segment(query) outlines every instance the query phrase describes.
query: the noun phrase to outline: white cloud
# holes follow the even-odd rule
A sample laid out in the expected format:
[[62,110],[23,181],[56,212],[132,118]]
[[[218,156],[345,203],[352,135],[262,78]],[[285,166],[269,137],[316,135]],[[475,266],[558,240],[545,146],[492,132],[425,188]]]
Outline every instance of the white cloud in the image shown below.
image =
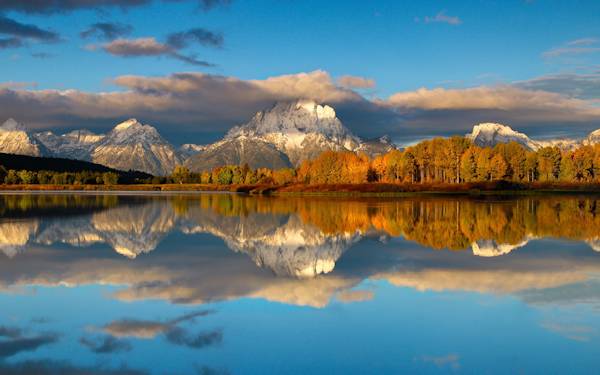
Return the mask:
[[453,89],[437,88],[433,89],[421,88],[415,91],[401,92],[391,95],[383,104],[399,108],[431,110],[475,110],[488,109],[508,111],[517,110],[545,111],[554,114],[562,113],[562,117],[567,116],[572,119],[586,120],[592,117],[600,116],[600,108],[595,107],[585,100],[567,97],[558,93],[536,90],[529,90],[509,85],[501,86],[483,86],[461,89]]
[[146,38],[128,39],[121,38],[105,44],[101,47],[107,52],[111,54],[124,57],[145,56],[156,56],[166,54],[172,52],[170,47],[164,44],[157,42],[155,38],[151,37]]
[[206,134],[223,134],[232,126],[246,121],[256,112],[271,106],[274,102],[307,98],[334,106],[343,122],[359,136],[372,137],[387,134],[404,142],[409,138],[436,135],[459,134],[469,130],[475,123],[485,121],[505,122],[525,132],[538,129],[539,124],[544,124],[543,131],[578,132],[600,124],[600,109],[593,100],[597,82],[586,77],[586,94],[576,95],[568,91],[569,87],[584,87],[575,80],[552,83],[549,79],[496,86],[482,86],[460,89],[437,88],[398,92],[385,99],[370,100],[348,87],[342,87],[341,83],[364,84],[359,76],[337,82],[325,71],[318,70],[310,72],[276,76],[252,80],[194,72],[155,77],[129,75],[116,77],[112,81],[120,90],[98,93],[74,90],[38,90],[21,88],[8,83],[0,88],[0,119],[14,117],[33,128],[45,129],[53,127],[90,127],[102,132],[124,118],[134,117],[158,127],[160,131],[177,143],[179,134],[187,139],[191,133],[195,142],[202,142]]
[[590,45],[595,44],[599,41],[595,38],[581,38],[579,39],[578,39],[567,42],[567,45],[573,46]]
[[[434,16],[425,16],[423,19],[425,23],[445,23],[456,26],[462,24],[462,20],[457,16],[451,16],[447,15],[445,10],[439,12]],[[418,23],[418,19],[416,19],[417,21]]]
[[565,56],[590,54],[600,52],[600,47],[597,38],[582,38],[574,40],[567,42],[560,46],[552,48],[542,53],[542,57],[548,59],[561,57]]

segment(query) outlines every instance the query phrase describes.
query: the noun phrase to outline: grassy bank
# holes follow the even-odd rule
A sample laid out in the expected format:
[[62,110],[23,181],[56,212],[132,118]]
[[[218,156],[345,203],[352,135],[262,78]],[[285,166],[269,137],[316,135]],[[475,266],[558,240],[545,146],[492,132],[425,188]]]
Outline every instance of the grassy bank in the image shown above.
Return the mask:
[[450,194],[469,195],[492,194],[518,195],[540,193],[600,193],[600,184],[550,183],[537,182],[533,183],[518,183],[503,181],[494,182],[455,184],[400,184],[378,183],[352,184],[324,184],[320,185],[292,184],[283,186],[267,185],[228,185],[206,184],[139,184],[117,185],[40,185],[36,184],[0,185],[0,191],[118,191],[143,192],[216,191],[271,195],[354,195],[377,196],[400,196],[420,194]]

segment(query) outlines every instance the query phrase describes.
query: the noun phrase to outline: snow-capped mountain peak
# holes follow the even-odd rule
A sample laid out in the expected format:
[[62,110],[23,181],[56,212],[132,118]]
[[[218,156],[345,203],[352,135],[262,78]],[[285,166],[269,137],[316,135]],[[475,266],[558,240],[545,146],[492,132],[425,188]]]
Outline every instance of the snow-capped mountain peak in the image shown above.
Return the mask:
[[243,139],[270,144],[278,151],[286,155],[294,166],[304,160],[316,157],[321,152],[325,150],[347,150],[352,151],[360,145],[360,139],[354,136],[341,122],[337,117],[334,109],[327,105],[321,105],[312,100],[303,99],[289,102],[279,102],[267,110],[257,112],[248,123],[232,128],[227,134],[224,141]]
[[317,118],[324,119],[331,119],[336,117],[335,111],[332,107],[325,105],[318,105],[315,101],[309,100],[301,100],[296,103],[296,108],[301,108],[309,112],[315,114]]
[[540,139],[534,140],[525,134],[514,130],[509,126],[497,123],[483,123],[474,126],[471,133],[466,134],[467,138],[472,140],[474,144],[483,147],[493,147],[500,143],[516,142],[533,151],[546,147],[557,147],[562,150],[574,150],[582,145],[600,143],[600,129],[589,134],[587,138],[581,140],[569,138],[545,139]]
[[0,152],[12,154],[35,156],[39,156],[45,153],[38,141],[28,134],[24,125],[9,117],[0,127]]
[[165,141],[154,127],[150,125],[144,125],[135,119],[130,119],[116,125],[107,135],[101,143],[108,142],[123,142],[128,143],[144,141],[147,142],[167,143]]
[[142,126],[142,124],[138,122],[136,118],[132,118],[118,124],[114,127],[113,131],[123,131],[128,129],[132,127],[133,126]]
[[130,119],[117,125],[108,134],[95,144],[90,156],[93,162],[124,170],[138,170],[147,172],[157,175],[166,175],[172,172],[175,166],[181,163],[180,158],[173,146],[160,136],[156,128],[149,125],[143,125],[135,119]]
[[491,147],[499,143],[503,143],[516,142],[532,150],[539,148],[539,145],[525,134],[514,130],[509,126],[497,123],[482,123],[474,126],[472,132],[466,135],[466,137],[472,140],[474,144],[484,147],[490,146]]
[[299,100],[290,102],[278,102],[273,107],[268,110],[258,112],[249,122],[241,126],[235,127],[228,132],[227,137],[232,138],[242,135],[251,136],[262,136],[270,134],[302,134],[315,133],[322,134],[327,136],[340,138],[352,136],[349,130],[344,127],[341,122],[336,116],[335,110],[331,107],[326,105],[321,105],[311,100]]
[[195,171],[209,170],[224,164],[242,164],[247,163],[253,168],[265,167],[276,168],[299,165],[302,161],[315,158],[322,152],[327,150],[361,152],[374,155],[387,151],[394,147],[387,138],[363,141],[342,124],[331,106],[321,104],[309,99],[301,99],[293,101],[275,103],[270,109],[257,112],[247,123],[232,128],[222,140],[207,146],[203,150],[187,159],[186,166]]

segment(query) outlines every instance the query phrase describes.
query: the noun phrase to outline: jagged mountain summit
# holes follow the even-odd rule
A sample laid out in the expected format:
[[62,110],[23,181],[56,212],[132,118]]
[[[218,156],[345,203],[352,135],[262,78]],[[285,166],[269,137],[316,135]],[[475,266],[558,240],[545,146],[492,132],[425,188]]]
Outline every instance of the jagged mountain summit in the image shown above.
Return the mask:
[[74,130],[74,131],[61,135],[57,135],[50,131],[43,132],[34,134],[33,137],[43,144],[52,156],[59,157],[91,161],[91,153],[96,143],[97,143],[104,138],[104,134],[96,134],[87,130]]
[[334,109],[326,105],[321,105],[311,100],[298,100],[290,102],[278,102],[270,109],[256,113],[248,123],[232,128],[222,140],[206,147],[203,151],[189,158],[185,163],[194,171],[207,170],[220,165],[225,161],[231,164],[242,164],[247,163],[253,168],[263,167],[278,168],[285,166],[296,166],[305,160],[314,158],[326,150],[345,150],[357,152],[361,151],[371,155],[388,151],[395,146],[385,138],[365,142],[350,132],[337,117]]
[[175,148],[161,136],[155,128],[149,125],[143,125],[135,119],[130,119],[119,124],[110,132],[98,142],[94,144],[91,154],[91,160],[96,163],[123,170],[135,170],[147,172],[156,175],[166,175],[172,172],[175,166],[182,162]]
[[44,148],[35,138],[30,135],[24,125],[11,118],[3,123],[0,127],[0,152],[13,154],[35,156],[41,156],[46,153]]
[[360,144],[360,140],[344,127],[332,107],[320,105],[313,101],[300,100],[295,102],[285,103],[277,103],[270,110],[258,112],[246,125],[235,127],[228,132],[224,139],[229,140],[242,137],[259,139],[274,145],[278,150],[286,154],[292,163],[296,165],[301,161],[315,156],[325,149],[342,150],[340,149],[354,150]]
[[570,150],[578,147],[584,144],[594,144],[600,142],[600,131],[593,132],[585,139],[580,141],[571,139],[535,140],[523,133],[514,130],[509,126],[497,123],[482,123],[474,126],[471,133],[466,134],[466,138],[472,140],[474,144],[483,147],[492,147],[500,143],[516,142],[522,145],[526,148],[534,151],[544,147],[555,146],[565,150]]

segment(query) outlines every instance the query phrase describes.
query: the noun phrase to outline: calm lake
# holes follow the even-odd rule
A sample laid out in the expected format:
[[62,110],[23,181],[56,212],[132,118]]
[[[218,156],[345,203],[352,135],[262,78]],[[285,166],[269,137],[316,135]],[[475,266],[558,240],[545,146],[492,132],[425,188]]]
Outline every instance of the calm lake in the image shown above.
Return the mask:
[[267,374],[534,373],[589,373],[600,368],[600,196],[531,196],[523,197],[319,198],[252,197],[227,194],[166,195],[19,195],[0,195],[0,374]]

